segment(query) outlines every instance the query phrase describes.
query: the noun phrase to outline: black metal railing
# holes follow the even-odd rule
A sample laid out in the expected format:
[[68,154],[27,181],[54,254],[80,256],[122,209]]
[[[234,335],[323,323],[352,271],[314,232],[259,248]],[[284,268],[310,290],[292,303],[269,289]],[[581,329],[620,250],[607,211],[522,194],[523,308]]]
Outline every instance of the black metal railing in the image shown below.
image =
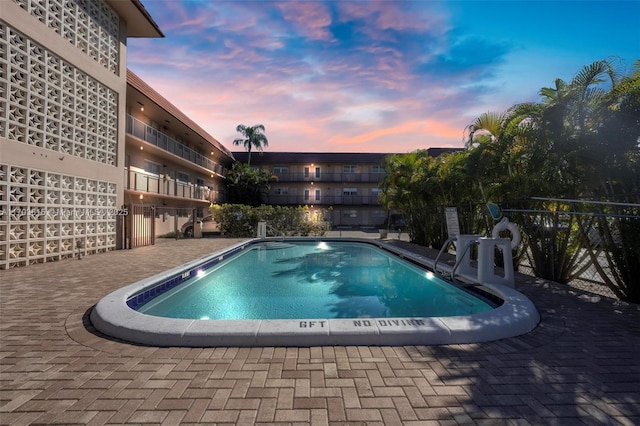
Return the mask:
[[361,196],[355,195],[334,196],[330,195],[322,195],[317,199],[313,193],[308,198],[303,195],[284,195],[268,194],[268,204],[287,205],[353,205],[380,205],[377,195],[365,195]]
[[302,172],[272,172],[279,182],[343,182],[347,183],[352,182],[378,182],[386,176],[386,173],[372,173],[368,172],[360,173],[323,173],[318,176],[311,174],[307,175]]

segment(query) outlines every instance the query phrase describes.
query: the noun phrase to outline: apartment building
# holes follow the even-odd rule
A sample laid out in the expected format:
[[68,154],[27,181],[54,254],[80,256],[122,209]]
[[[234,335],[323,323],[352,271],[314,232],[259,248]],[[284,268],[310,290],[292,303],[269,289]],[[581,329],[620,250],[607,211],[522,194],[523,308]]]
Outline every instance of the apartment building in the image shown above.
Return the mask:
[[129,212],[125,225],[125,248],[153,243],[155,236],[178,231],[193,213],[197,217],[205,216],[211,203],[221,203],[225,201],[224,176],[234,160],[230,151],[132,72],[128,70],[127,81],[126,141],[124,164],[124,200]]
[[118,246],[117,218],[124,213],[121,209],[125,202],[125,124],[127,89],[126,42],[128,37],[163,37],[162,32],[138,0],[77,1],[55,0],[2,0],[0,4],[0,269],[4,269],[110,250]]
[[[271,172],[276,179],[272,182],[268,197],[268,203],[274,205],[304,205],[309,206],[311,214],[331,222],[333,226],[376,227],[384,223],[387,213],[378,200],[379,192],[378,184],[385,175],[382,159],[389,154],[381,153],[307,153],[285,152],[264,152],[260,154],[254,152],[251,157],[251,165]],[[249,155],[245,152],[233,152],[234,158],[239,161],[246,162]]]

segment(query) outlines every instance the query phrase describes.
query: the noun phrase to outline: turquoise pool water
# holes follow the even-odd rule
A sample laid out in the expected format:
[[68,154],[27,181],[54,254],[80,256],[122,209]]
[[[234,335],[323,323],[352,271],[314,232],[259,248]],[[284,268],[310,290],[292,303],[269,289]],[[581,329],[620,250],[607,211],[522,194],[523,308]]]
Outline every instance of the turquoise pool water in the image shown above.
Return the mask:
[[159,317],[194,319],[274,319],[436,317],[467,315],[493,310],[492,306],[464,290],[439,279],[431,273],[370,244],[353,242],[280,242],[272,241],[253,245],[207,270],[199,271],[195,276],[137,308],[139,312]]

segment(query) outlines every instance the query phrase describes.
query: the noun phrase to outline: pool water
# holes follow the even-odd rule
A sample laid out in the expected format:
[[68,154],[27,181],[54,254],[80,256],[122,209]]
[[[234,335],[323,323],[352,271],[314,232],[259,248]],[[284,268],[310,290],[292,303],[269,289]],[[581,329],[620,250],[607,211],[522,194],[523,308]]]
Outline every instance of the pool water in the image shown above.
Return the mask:
[[438,317],[468,315],[493,310],[492,306],[463,289],[441,280],[429,272],[372,245],[353,242],[282,242],[272,241],[252,245],[248,248],[207,270],[201,271],[194,277],[137,308],[139,312],[154,316],[190,319],[273,319]]

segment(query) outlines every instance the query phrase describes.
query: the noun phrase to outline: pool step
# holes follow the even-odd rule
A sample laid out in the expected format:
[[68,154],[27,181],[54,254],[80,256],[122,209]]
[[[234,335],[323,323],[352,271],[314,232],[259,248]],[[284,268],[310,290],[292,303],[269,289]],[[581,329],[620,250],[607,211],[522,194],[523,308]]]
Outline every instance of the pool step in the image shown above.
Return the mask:
[[262,243],[262,247],[265,249],[269,250],[284,249],[294,247],[294,245],[289,243],[275,241],[273,242],[268,242]]

